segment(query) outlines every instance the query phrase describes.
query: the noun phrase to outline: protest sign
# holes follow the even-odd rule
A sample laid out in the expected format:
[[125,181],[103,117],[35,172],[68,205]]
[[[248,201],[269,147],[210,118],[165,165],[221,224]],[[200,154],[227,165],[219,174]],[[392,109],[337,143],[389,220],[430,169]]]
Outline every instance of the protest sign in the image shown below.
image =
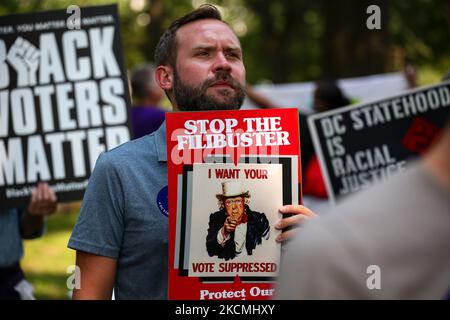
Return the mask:
[[23,205],[38,181],[47,181],[56,192],[60,202],[81,199],[97,158],[99,154],[129,140],[129,122],[128,118],[129,96],[121,49],[118,14],[116,5],[81,8],[78,23],[74,23],[77,18],[63,10],[0,17],[0,202],[4,205]]
[[319,159],[326,184],[328,194],[332,202],[337,201],[343,197],[368,187],[375,182],[385,180],[393,174],[403,171],[408,161],[422,155],[438,136],[448,119],[450,102],[450,81],[440,84],[411,90],[389,98],[353,106],[349,106],[310,116],[308,122]]
[[273,282],[279,273],[281,245],[274,240],[281,231],[275,229],[274,224],[283,217],[278,210],[284,204],[299,204],[301,200],[298,113],[297,109],[190,112],[168,113],[166,117],[169,193],[169,299],[198,299],[205,300],[228,299],[269,299],[274,295]]

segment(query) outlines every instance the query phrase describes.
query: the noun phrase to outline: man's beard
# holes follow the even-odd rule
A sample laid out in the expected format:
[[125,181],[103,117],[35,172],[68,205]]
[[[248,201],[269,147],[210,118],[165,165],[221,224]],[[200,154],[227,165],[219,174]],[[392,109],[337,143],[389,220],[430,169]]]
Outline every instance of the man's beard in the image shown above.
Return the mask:
[[[245,92],[241,84],[230,76],[229,72],[225,71],[218,71],[214,78],[206,79],[199,87],[191,87],[184,84],[178,76],[176,70],[174,70],[174,93],[178,109],[182,111],[196,111],[219,110],[237,110],[242,106],[245,96]],[[222,99],[218,99],[215,97],[206,93],[207,89],[219,81],[221,82],[226,81],[232,88],[222,89],[218,90],[220,95],[222,95]]]

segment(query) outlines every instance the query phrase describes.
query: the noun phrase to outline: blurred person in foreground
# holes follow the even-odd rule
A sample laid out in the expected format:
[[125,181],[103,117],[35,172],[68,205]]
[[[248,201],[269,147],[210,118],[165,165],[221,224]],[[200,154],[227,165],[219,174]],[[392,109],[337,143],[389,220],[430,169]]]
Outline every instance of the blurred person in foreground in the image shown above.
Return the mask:
[[49,215],[55,212],[57,205],[57,198],[53,190],[49,187],[47,183],[39,183],[33,191],[29,204],[27,208],[14,208],[0,207],[0,300],[34,300],[31,286],[27,281],[23,272],[20,266],[20,261],[23,255],[23,239],[34,239],[43,235],[45,227],[45,216]]
[[154,67],[148,64],[139,66],[131,73],[131,84],[133,100],[133,104],[131,110],[131,123],[133,135],[133,138],[139,138],[145,135],[153,132],[159,128],[165,119],[165,112],[160,105],[161,101],[164,96],[164,92],[157,84],[154,77]]
[[[99,156],[84,196],[82,208],[68,245],[77,251],[76,263],[80,268],[80,278],[81,288],[74,290],[73,299],[110,299],[114,288],[115,299],[167,299],[168,273],[168,222],[167,209],[158,205],[158,199],[167,198],[167,167],[166,128],[164,122],[158,130],[141,138],[133,140]],[[155,50],[156,81],[166,93],[175,111],[235,110],[240,108],[244,100],[245,70],[240,42],[231,28],[222,20],[220,12],[213,5],[204,5],[172,23],[162,36]],[[294,215],[280,221],[275,227],[281,229],[298,225],[314,214],[302,206],[289,205],[279,208],[281,213]],[[296,230],[289,230],[279,235],[276,241],[283,242],[294,234]]]
[[449,299],[450,279],[450,116],[439,140],[433,144],[423,159],[411,164],[406,171],[341,202],[327,215],[308,224],[287,247],[277,290],[277,299]]

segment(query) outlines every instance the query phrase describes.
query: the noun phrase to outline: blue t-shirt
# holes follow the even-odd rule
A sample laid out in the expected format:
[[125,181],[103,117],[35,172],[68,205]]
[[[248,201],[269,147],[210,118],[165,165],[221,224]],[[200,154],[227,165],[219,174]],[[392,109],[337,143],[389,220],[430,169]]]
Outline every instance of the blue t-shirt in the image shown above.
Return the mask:
[[23,255],[22,238],[20,230],[20,225],[21,213],[19,209],[15,208],[0,208],[0,268],[5,268],[10,266],[20,261]]
[[103,153],[98,159],[87,188],[83,201],[80,214],[68,244],[70,248],[101,256],[117,259],[116,279],[114,287],[116,299],[167,299],[168,269],[168,228],[167,205],[167,171],[166,132],[164,123],[156,132],[126,143],[108,152]]
[[25,213],[25,209],[19,208],[0,208],[0,268],[4,268],[9,267],[19,262],[23,255],[23,248],[22,239],[32,239],[40,237],[44,232],[45,226],[36,230],[35,233],[24,236],[21,229],[21,223]]

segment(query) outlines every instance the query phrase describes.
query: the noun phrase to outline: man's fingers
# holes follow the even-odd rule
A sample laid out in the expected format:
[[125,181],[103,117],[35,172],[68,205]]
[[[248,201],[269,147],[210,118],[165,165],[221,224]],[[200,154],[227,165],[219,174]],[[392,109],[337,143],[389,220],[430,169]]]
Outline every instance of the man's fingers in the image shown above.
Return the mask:
[[302,205],[286,205],[282,207],[278,210],[283,214],[303,214],[310,217],[315,217],[316,215],[313,211],[306,207]]
[[281,234],[277,236],[275,240],[278,242],[284,242],[289,239],[293,237],[298,231],[298,229],[293,229],[286,231],[281,233]]
[[50,192],[47,183],[43,183],[41,186],[42,198],[43,202],[49,202],[50,200]]
[[29,204],[28,209],[27,211],[31,213],[34,212],[35,208],[36,201],[37,195],[37,186],[32,192],[31,198]]
[[49,187],[47,183],[43,183],[42,186],[42,191],[43,199],[47,202],[51,203],[52,205],[55,201],[56,203],[56,196],[53,190]]
[[236,226],[236,223],[226,223],[226,226],[229,228],[233,228],[233,230]]
[[56,195],[53,190],[49,187],[47,183],[39,183],[33,192],[30,201],[28,208],[28,213],[35,215],[44,215],[53,213],[55,211],[57,203],[57,199]]
[[46,201],[45,196],[46,198],[45,191],[45,187],[43,183],[39,183],[38,185],[38,189],[36,205],[36,209],[37,213],[41,213],[45,211],[46,207]]
[[37,190],[37,195],[36,199],[39,203],[40,202],[44,199],[44,187],[42,183],[38,183]]
[[302,224],[307,220],[311,218],[316,217],[316,214],[308,208],[304,206],[300,205],[285,205],[278,210],[284,214],[293,214],[292,216],[281,219],[275,226],[275,228],[280,230],[292,226],[298,226]]
[[227,228],[227,232],[230,233],[235,231],[235,228]]
[[224,226],[225,224],[226,231],[229,233],[234,231],[236,227],[236,222],[237,221],[233,220],[227,218],[227,221],[226,219]]
[[56,193],[55,193],[53,189],[50,189],[50,201],[56,205],[57,199]]
[[298,214],[280,220],[275,226],[276,229],[281,230],[291,226],[299,226],[303,224],[306,221],[310,219],[311,218],[307,216],[302,214]]
[[275,224],[275,229],[281,230],[290,227],[294,227],[291,229],[281,233],[276,239],[277,242],[283,242],[295,235],[298,231],[296,227],[300,226],[305,222],[310,219],[316,217],[316,214],[308,208],[302,205],[285,205],[279,209],[280,213],[285,214],[291,214],[293,215],[282,219]]

